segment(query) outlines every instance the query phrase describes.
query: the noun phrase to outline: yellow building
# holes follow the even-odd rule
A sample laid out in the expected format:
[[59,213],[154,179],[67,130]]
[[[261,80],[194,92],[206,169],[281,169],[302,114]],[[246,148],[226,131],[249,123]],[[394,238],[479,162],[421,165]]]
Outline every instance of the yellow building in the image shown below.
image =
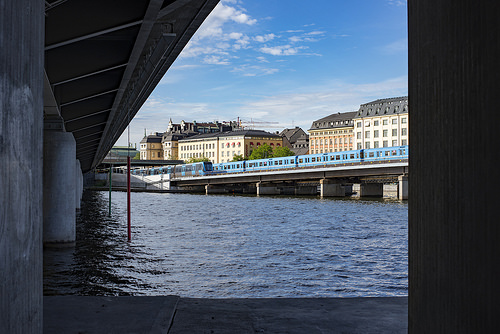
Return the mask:
[[345,151],[354,149],[354,130],[353,117],[355,117],[358,112],[348,112],[344,113],[336,113],[315,121],[312,124],[311,128],[308,130],[309,134],[309,154],[313,154],[333,152]]
[[162,133],[156,133],[144,137],[140,143],[140,160],[164,160],[163,150],[161,140],[162,142]]
[[409,145],[409,135],[408,128],[409,124],[408,109],[408,96],[400,97],[381,99],[361,105],[359,110],[354,118],[355,149],[364,149],[405,145]]
[[279,147],[283,145],[283,140],[281,136],[263,131],[259,130],[240,130],[217,133],[203,134],[179,140],[179,159],[186,161],[191,158],[200,158],[205,157],[214,163],[221,163],[231,161],[235,155],[240,155],[245,158],[251,155],[252,151],[265,143],[273,147]]

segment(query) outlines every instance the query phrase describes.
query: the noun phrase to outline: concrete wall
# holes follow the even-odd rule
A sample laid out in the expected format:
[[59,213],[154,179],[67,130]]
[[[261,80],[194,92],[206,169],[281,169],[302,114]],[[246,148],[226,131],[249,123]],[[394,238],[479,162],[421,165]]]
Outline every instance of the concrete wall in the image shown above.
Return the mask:
[[0,0],[0,172],[0,333],[42,333],[42,327],[42,156],[43,106],[43,76],[44,2],[29,0]]
[[495,191],[499,188],[498,171],[498,115],[500,40],[500,5],[498,1],[419,0],[409,2],[409,83],[410,135],[412,142],[409,159],[411,172],[409,178],[409,333],[492,333],[498,326],[499,244],[498,196]]

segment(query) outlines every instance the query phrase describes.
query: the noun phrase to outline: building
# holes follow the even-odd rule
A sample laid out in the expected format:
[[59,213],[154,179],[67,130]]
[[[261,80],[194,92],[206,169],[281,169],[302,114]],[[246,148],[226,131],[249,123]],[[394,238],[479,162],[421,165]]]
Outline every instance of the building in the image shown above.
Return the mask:
[[304,132],[300,127],[296,127],[292,129],[285,128],[279,135],[283,138],[283,145],[291,149],[295,154],[295,155],[299,155],[308,154],[309,148],[309,137],[306,132]]
[[277,134],[270,133],[260,130],[239,130],[235,131],[230,131],[197,135],[179,140],[179,159],[186,161],[191,158],[201,158],[205,157],[214,163],[219,163],[231,161],[235,155],[240,155],[244,158],[250,156],[253,150],[264,144],[268,144],[272,147],[279,147],[283,145],[283,138]]
[[381,99],[361,105],[354,119],[355,149],[364,149],[404,145],[408,145],[408,128],[409,124],[408,109],[408,96],[403,97],[398,97]]
[[140,160],[163,160],[163,150],[161,140],[162,142],[163,133],[157,133],[159,132],[146,136],[141,140],[140,145]]
[[[199,123],[195,121],[191,123],[183,120],[178,124],[173,123],[170,118],[169,124],[166,131],[163,135],[162,142],[163,154],[166,160],[175,160],[179,159],[179,147],[178,140],[184,139],[202,134],[208,134],[226,131],[231,131],[237,128],[237,122],[211,122]],[[197,151],[189,153],[201,153]]]
[[353,119],[357,114],[357,112],[346,112],[344,113],[335,113],[320,119],[313,122],[311,128],[308,130],[309,134],[309,153],[312,154],[345,151],[354,149],[354,126]]

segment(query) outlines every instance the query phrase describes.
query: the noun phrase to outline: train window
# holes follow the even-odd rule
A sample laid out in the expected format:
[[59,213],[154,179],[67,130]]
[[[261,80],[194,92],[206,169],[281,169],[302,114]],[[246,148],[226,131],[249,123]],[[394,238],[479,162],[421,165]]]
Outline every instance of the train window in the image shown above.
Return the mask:
[[374,157],[375,153],[374,155],[374,152],[370,152],[369,155],[369,157]]
[[279,163],[280,162],[276,161],[275,160],[274,165],[278,165]]
[[393,150],[392,153],[393,157],[395,155],[397,155],[397,151],[395,150]]
[[303,163],[303,159],[299,159],[299,163]]
[[354,159],[355,154],[354,156],[354,154],[350,154],[350,159]]
[[267,166],[267,162],[268,161],[264,162],[264,166]]
[[315,162],[316,160],[315,156],[314,158],[313,156],[311,159],[312,162]]
[[389,153],[389,151],[385,151],[385,156],[389,156],[390,151]]
[[283,161],[281,160],[279,160],[279,165],[282,165],[283,163]]
[[264,164],[261,162],[260,161],[259,166],[262,166]]

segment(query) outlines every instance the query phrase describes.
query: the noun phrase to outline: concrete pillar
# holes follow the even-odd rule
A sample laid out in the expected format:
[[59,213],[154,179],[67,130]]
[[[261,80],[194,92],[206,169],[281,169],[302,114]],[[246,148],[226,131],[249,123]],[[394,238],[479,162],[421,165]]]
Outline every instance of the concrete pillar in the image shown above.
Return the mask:
[[262,183],[260,182],[256,184],[257,190],[257,194],[258,196],[263,195],[278,195],[280,194],[279,190],[277,186],[269,183]]
[[408,1],[409,61],[410,175],[409,182],[409,333],[493,333],[498,326],[500,231],[497,191],[500,187],[498,175],[498,108],[500,61],[500,27],[498,21],[500,6],[497,1],[418,0]]
[[317,186],[315,185],[302,185],[299,183],[295,185],[295,195],[300,196],[307,196],[311,195],[312,196],[316,196],[317,194]]
[[383,197],[383,184],[381,183],[364,183],[360,185],[360,189],[359,196],[362,197]]
[[320,180],[320,193],[321,197],[345,197],[345,189],[341,184],[335,183],[334,184],[332,180],[325,179],[321,179],[323,180]]
[[74,244],[76,237],[75,188],[76,143],[72,133],[54,130],[44,130],[43,147],[44,158],[43,161],[43,184],[44,188],[43,201],[43,240],[44,244],[52,244],[69,245]]
[[205,187],[205,191],[207,195],[212,194],[224,194],[226,193],[225,188],[223,185],[206,185]]
[[42,156],[43,120],[43,76],[44,2],[28,0],[0,0],[0,7],[0,245],[0,333],[42,333],[42,303],[43,299],[42,278],[43,251],[42,246]]
[[81,201],[83,189],[83,181],[81,168],[79,160],[76,160],[75,167],[75,207],[78,211],[81,207]]
[[403,175],[398,177],[398,198],[401,200],[407,200],[408,198],[408,177],[407,175]]

